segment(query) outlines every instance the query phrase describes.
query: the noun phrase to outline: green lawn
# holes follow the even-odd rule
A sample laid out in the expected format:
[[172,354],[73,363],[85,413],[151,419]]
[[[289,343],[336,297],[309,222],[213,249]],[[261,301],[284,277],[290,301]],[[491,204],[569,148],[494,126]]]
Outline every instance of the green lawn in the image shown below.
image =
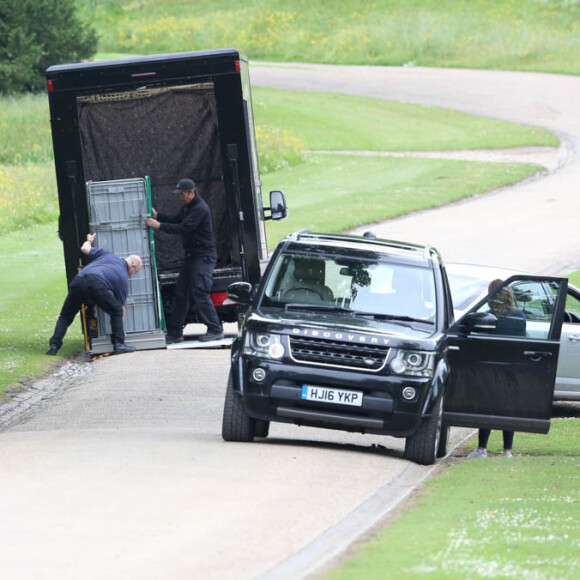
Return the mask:
[[580,271],[576,271],[568,274],[569,282],[575,286],[580,288]]
[[335,0],[295,0],[290,3],[284,0],[198,0],[194,3],[177,0],[142,0],[138,2],[119,0],[76,0],[88,20],[93,23],[100,37],[99,50],[108,53],[152,54],[234,46],[247,53],[251,60],[291,61],[400,66],[425,66],[547,71],[580,74],[580,59],[573,56],[580,54],[580,2],[576,0],[459,0],[436,2],[432,0],[376,0],[370,3],[362,0],[339,1]]
[[[580,424],[577,411],[575,417],[553,419],[549,435],[516,434],[514,445],[515,456],[510,459],[500,456],[451,462],[438,477],[429,480],[396,521],[379,532],[374,539],[355,548],[356,555],[323,577],[335,580],[370,580],[374,579],[405,580],[525,579],[542,580],[572,580],[580,577]],[[499,454],[501,448],[501,433],[493,430],[488,451]],[[476,447],[474,441],[468,449]]]
[[258,87],[253,87],[252,94],[256,121],[290,130],[305,140],[307,148],[317,150],[420,151],[499,148],[504,148],[535,145],[558,146],[560,142],[555,135],[543,129],[488,119],[444,109],[377,99],[336,94],[298,91],[287,91]]
[[[35,376],[47,370],[56,360],[44,354],[61,306],[66,294],[66,282],[61,241],[57,238],[55,222],[45,225],[32,227],[0,237],[0,261],[3,266],[4,276],[0,278],[0,370],[0,398],[9,385],[17,385],[20,380]],[[76,323],[71,328],[61,351],[64,356],[83,349],[83,343],[80,328]]]
[[542,169],[532,165],[473,162],[431,159],[340,156],[323,156],[311,155],[304,164],[266,175],[263,179],[264,192],[280,188],[285,192],[290,209],[288,218],[279,222],[267,222],[268,243],[271,248],[284,236],[297,229],[306,228],[321,232],[338,232],[368,223],[375,223],[410,212],[441,205],[478,193],[483,193],[529,176]]

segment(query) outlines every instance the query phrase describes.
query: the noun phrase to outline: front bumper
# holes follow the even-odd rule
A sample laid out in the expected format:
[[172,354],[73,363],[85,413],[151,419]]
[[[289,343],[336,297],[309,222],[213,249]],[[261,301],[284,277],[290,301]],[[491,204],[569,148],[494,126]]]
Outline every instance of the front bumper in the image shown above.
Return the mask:
[[[248,414],[257,419],[356,432],[369,433],[406,437],[416,430],[424,416],[422,412],[431,389],[431,379],[372,374],[326,367],[314,367],[268,360],[245,355],[238,361],[239,384]],[[362,406],[306,400],[302,398],[303,385],[363,392]],[[412,386],[418,394],[410,401],[405,400],[401,394],[402,388]],[[257,368],[262,369],[265,375],[262,381],[254,380],[253,371]]]

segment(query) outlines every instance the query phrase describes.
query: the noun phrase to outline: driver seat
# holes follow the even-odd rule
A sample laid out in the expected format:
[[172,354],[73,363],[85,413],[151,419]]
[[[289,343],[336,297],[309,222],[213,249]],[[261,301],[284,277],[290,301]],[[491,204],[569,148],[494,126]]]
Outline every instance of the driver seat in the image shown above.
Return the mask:
[[323,301],[334,302],[334,297],[332,290],[324,284],[325,276],[325,262],[317,258],[306,258],[298,257],[294,259],[294,280],[284,292],[283,297],[292,299],[312,301]]

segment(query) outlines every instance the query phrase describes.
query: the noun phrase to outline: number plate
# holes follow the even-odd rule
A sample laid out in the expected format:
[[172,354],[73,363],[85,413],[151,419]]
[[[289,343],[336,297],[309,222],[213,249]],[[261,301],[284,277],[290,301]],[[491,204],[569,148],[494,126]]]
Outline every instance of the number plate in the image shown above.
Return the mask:
[[347,390],[307,385],[303,385],[302,390],[301,399],[306,400],[354,406],[362,406],[363,398],[363,393],[358,391],[351,391]]

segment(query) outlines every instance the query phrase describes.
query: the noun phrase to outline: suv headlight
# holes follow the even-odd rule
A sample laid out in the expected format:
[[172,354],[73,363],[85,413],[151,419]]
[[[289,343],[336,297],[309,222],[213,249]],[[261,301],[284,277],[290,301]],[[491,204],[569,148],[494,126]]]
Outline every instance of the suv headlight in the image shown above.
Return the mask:
[[429,378],[433,376],[434,361],[434,357],[433,353],[399,349],[395,357],[390,363],[390,367],[393,373],[400,375],[427,377]]
[[281,359],[285,353],[285,348],[281,342],[281,338],[279,335],[264,333],[259,333],[251,331],[247,331],[244,346],[244,353],[255,356],[260,356],[275,359]]

